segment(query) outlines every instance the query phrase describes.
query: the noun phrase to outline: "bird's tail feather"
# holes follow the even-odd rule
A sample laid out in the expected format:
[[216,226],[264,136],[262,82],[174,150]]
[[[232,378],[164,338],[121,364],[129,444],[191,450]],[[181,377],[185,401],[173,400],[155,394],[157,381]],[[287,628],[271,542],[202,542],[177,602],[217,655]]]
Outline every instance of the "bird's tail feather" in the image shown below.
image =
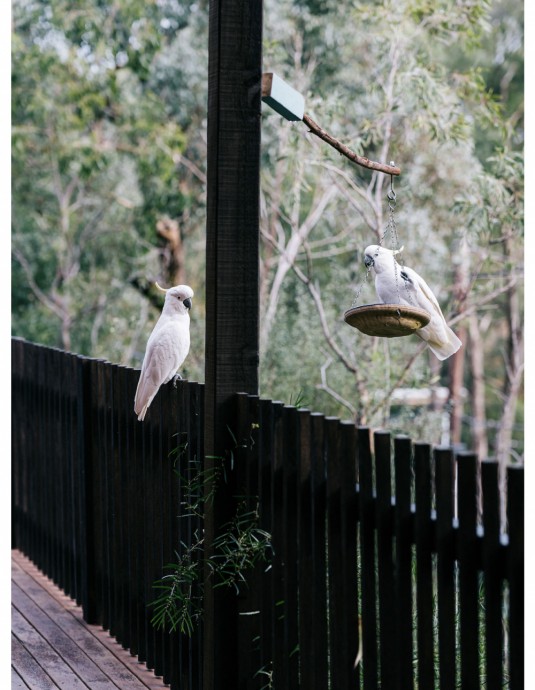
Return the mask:
[[457,352],[463,344],[451,329],[448,329],[448,341],[444,343],[440,343],[431,341],[427,341],[428,346],[438,359],[442,361],[448,358]]
[[158,387],[151,384],[151,382],[142,372],[138,384],[135,396],[134,407],[134,411],[138,416],[138,421],[143,421],[147,410],[158,390]]

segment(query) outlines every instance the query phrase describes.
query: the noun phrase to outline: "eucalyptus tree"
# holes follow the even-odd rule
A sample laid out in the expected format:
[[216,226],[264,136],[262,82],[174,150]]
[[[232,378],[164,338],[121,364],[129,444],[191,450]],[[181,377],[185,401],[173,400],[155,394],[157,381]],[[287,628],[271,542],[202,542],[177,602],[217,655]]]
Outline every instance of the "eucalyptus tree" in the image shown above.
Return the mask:
[[[382,238],[387,225],[386,194],[390,181],[381,174],[358,170],[308,133],[302,123],[287,123],[267,112],[264,116],[264,173],[262,294],[265,314],[263,341],[263,389],[284,400],[301,389],[307,403],[317,409],[406,432],[431,441],[475,443],[484,456],[489,446],[504,459],[515,453],[511,429],[521,413],[522,363],[521,311],[522,215],[522,106],[518,95],[521,76],[521,17],[503,13],[503,3],[455,3],[402,0],[395,2],[353,2],[343,10],[322,2],[267,2],[265,63],[269,70],[277,72],[305,95],[307,111],[328,131],[362,154],[387,163],[393,158],[403,174],[394,182],[397,194],[397,227],[400,244],[405,245],[404,260],[427,278],[465,344],[461,354],[442,365],[423,353],[414,337],[382,342],[362,335],[343,324],[342,315],[359,289],[361,301],[376,301],[372,290],[363,281],[362,249]],[[429,404],[415,409],[401,405],[403,387],[427,389]],[[501,79],[514,91],[514,106],[488,87]],[[448,407],[436,403],[440,385],[450,389]],[[501,239],[506,226],[508,255]],[[500,43],[502,64],[496,61]]]
[[[184,242],[188,244],[188,226],[183,219],[196,214],[201,181],[183,165],[188,147],[188,128],[196,128],[201,102],[182,112],[168,92],[171,84],[163,82],[167,52],[177,53],[196,43],[194,3],[122,1],[106,3],[91,1],[76,5],[61,0],[15,3],[13,10],[12,75],[13,166],[12,171],[13,222],[12,243],[14,291],[13,304],[13,331],[39,341],[126,363],[139,363],[144,332],[157,317],[156,297],[148,287],[148,280],[174,281],[177,275],[184,277]],[[189,264],[196,271],[201,250],[195,251]]]

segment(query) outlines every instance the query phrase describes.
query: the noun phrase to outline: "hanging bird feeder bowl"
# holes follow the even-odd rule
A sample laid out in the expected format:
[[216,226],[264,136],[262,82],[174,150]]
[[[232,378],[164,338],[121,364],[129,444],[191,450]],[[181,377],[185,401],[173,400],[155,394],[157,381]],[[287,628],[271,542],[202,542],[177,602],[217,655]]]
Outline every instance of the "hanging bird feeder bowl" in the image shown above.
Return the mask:
[[410,335],[427,325],[431,319],[427,311],[416,307],[397,304],[370,304],[350,308],[344,314],[344,319],[347,324],[359,330],[366,335],[384,337],[400,337]]

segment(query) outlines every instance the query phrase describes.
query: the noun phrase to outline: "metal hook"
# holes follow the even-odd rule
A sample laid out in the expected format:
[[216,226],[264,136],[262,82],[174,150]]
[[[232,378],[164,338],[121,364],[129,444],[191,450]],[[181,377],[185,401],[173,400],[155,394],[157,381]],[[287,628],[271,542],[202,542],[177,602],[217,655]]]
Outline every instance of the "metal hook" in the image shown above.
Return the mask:
[[[393,183],[393,175],[390,175],[390,188],[387,194],[387,197],[390,202],[395,206],[396,198],[396,194],[394,190]],[[395,165],[394,160],[389,163],[393,168]],[[391,207],[392,209],[392,204]]]

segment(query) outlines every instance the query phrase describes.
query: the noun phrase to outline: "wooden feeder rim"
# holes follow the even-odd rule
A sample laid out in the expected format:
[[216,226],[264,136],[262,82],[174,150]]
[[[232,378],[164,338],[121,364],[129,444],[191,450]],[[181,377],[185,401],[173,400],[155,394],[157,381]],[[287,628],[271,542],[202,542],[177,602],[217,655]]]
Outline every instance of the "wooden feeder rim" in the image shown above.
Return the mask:
[[351,308],[344,313],[344,320],[349,325],[356,328],[366,335],[384,337],[400,337],[410,335],[427,325],[431,318],[429,313],[422,309],[416,307],[397,304],[371,304]]

